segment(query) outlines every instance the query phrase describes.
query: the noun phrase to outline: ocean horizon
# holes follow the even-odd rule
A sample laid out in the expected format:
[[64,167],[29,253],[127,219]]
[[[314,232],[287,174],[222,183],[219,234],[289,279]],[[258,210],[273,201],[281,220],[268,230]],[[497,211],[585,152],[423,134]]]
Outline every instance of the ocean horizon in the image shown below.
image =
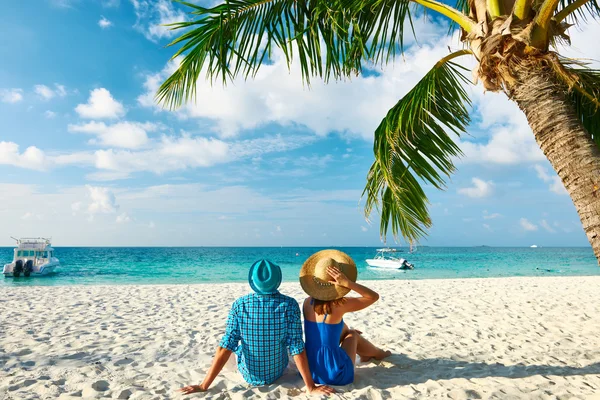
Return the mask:
[[[109,285],[138,284],[182,284],[246,282],[249,267],[258,259],[266,258],[281,266],[285,283],[296,281],[303,261],[316,251],[326,248],[334,248],[348,253],[356,262],[359,273],[359,280],[403,280],[545,276],[591,276],[600,275],[600,270],[591,247],[493,247],[485,246],[455,247],[420,246],[415,253],[409,253],[406,247],[394,247],[401,251],[395,255],[404,258],[415,265],[415,269],[410,271],[372,269],[364,260],[375,257],[377,247],[307,247],[303,246],[287,247],[198,246],[192,247],[140,247],[55,247],[55,253],[62,265],[51,275],[39,277],[4,278],[0,282],[0,286]],[[4,264],[12,261],[13,247],[0,247],[0,263]]]

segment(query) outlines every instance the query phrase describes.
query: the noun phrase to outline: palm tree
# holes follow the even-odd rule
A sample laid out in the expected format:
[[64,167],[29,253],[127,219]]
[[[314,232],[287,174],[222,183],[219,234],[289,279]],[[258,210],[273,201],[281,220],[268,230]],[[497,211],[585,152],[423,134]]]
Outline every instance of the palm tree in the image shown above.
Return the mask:
[[194,20],[171,24],[172,29],[181,29],[185,32],[169,45],[181,45],[172,58],[181,57],[179,67],[161,86],[156,95],[157,101],[170,108],[176,108],[195,97],[196,82],[201,74],[225,82],[239,75],[253,78],[274,47],[281,49],[289,65],[294,58],[300,63],[303,79],[309,85],[312,77],[340,79],[361,73],[364,65],[386,63],[403,50],[403,36],[406,30],[412,31],[412,18],[419,9],[437,12],[451,21],[450,35],[459,28],[463,49],[445,56],[402,98],[387,113],[375,132],[374,149],[375,160],[369,170],[365,190],[367,215],[378,209],[381,217],[380,230],[384,238],[390,227],[394,236],[401,235],[411,243],[425,235],[431,224],[423,184],[430,184],[439,189],[445,188],[445,180],[455,169],[453,159],[462,153],[451,136],[464,134],[469,123],[469,99],[464,87],[471,82],[465,76],[464,68],[454,62],[458,56],[474,57],[477,63],[473,74],[486,90],[504,92],[525,114],[538,144],[560,177],[578,212],[584,229],[596,255],[600,261],[600,112],[600,71],[591,69],[584,63],[561,56],[557,51],[557,43],[569,44],[567,20],[580,25],[589,17],[600,18],[600,7],[596,0],[456,0],[455,7],[433,0],[227,0],[222,4],[209,8],[183,2],[194,15]]

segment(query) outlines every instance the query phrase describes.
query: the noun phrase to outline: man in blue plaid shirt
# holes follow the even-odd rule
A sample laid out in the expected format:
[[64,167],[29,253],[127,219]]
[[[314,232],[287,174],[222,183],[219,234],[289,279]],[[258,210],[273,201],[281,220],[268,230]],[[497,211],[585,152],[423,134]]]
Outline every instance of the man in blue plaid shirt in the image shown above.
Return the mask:
[[221,341],[212,364],[202,384],[187,386],[179,390],[185,394],[208,390],[213,381],[222,369],[232,353],[236,353],[238,369],[247,383],[254,385],[266,385],[272,383],[282,375],[289,362],[288,351],[293,357],[309,393],[330,394],[335,391],[327,386],[316,386],[310,373],[304,347],[300,310],[297,302],[292,298],[281,294],[277,291],[282,279],[281,268],[267,260],[260,260],[253,264],[249,273],[249,283],[255,293],[244,296],[235,301],[227,319],[226,332]]

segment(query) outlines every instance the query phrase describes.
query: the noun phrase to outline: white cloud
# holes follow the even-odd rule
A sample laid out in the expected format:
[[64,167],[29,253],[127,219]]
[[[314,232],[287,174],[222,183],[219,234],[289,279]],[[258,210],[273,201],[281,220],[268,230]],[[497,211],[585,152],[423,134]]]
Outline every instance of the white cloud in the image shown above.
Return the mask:
[[522,126],[496,128],[491,130],[491,137],[487,143],[478,143],[463,141],[459,144],[464,154],[464,158],[462,159],[464,163],[476,163],[481,164],[490,163],[507,165],[533,162],[537,162],[545,159],[543,154],[532,139],[533,135],[526,127]]
[[87,209],[91,220],[97,214],[103,213],[105,214],[116,213],[119,207],[116,202],[116,199],[112,191],[105,187],[95,187],[90,185],[86,185],[88,192],[88,197],[91,199]]
[[112,22],[103,16],[100,17],[102,18],[98,21],[98,25],[103,29],[106,29],[112,26],[113,25]]
[[75,4],[79,3],[80,0],[50,0],[50,2],[54,7],[61,8],[72,8]]
[[[85,165],[92,166],[98,169],[100,173],[90,176],[95,180],[109,180],[126,178],[133,172],[149,171],[157,174],[190,168],[206,167],[246,157],[252,152],[255,145],[250,141],[246,147],[241,142],[232,145],[216,139],[209,139],[202,137],[192,137],[188,135],[181,136],[163,136],[157,142],[150,142],[148,149],[139,151],[104,149],[93,152],[82,152],[58,156],[54,157],[52,161],[57,165]],[[273,151],[277,149],[264,148],[263,151]],[[91,130],[98,129],[93,125]]]
[[169,136],[164,135],[157,139],[149,139],[144,132],[158,130],[159,124],[127,122],[112,125],[96,122],[86,124],[68,126],[70,131],[96,135],[92,143],[109,145],[123,149],[110,148],[91,151],[47,155],[35,147],[30,147],[22,154],[18,153],[19,146],[12,142],[0,142],[0,164],[9,164],[24,168],[39,169],[72,165],[77,166],[94,167],[97,171],[88,175],[87,179],[104,181],[128,178],[133,172],[151,172],[157,174],[193,168],[202,168],[242,159],[259,157],[263,154],[285,152],[300,148],[314,142],[316,138],[311,136],[280,135],[229,142],[213,138],[197,137],[186,134]]
[[148,223],[148,228],[150,229],[154,229],[156,226],[154,222],[155,221],[150,221],[149,225]]
[[55,83],[55,92],[59,97],[63,97],[67,95],[67,91],[65,86],[57,83]]
[[114,99],[108,90],[104,88],[99,88],[91,91],[87,104],[79,104],[75,109],[81,118],[95,119],[112,119],[124,116],[126,112],[122,104]]
[[46,157],[43,151],[34,146],[30,146],[22,153],[19,152],[19,145],[13,142],[0,141],[0,165],[11,165],[23,168],[37,170],[44,170],[46,167]]
[[493,181],[485,181],[479,178],[472,178],[473,187],[462,188],[458,189],[458,193],[472,198],[482,198],[490,196],[493,192]]
[[546,169],[540,165],[535,165],[534,168],[537,172],[537,176],[544,182],[550,183],[549,188],[551,192],[561,195],[568,195],[568,193],[564,187],[560,178],[557,174],[551,175],[548,174]]
[[553,180],[550,186],[550,191],[560,195],[568,195],[568,193],[559,177],[557,176],[558,177],[553,177]]
[[50,88],[48,86],[42,85],[36,85],[34,88],[34,92],[44,99],[48,100],[54,97],[55,95],[54,91]]
[[482,227],[488,231],[492,232],[493,231],[490,225],[488,224],[484,224],[486,223],[482,224]]
[[526,231],[536,231],[539,229],[538,228],[535,224],[531,223],[528,219],[524,218],[521,218],[519,222],[522,229]]
[[[339,231],[335,238],[327,241],[329,245],[364,243],[364,236],[356,231],[363,221],[363,216],[354,204],[346,206],[325,200],[317,200],[326,194],[331,198],[346,197],[345,193],[337,194],[335,190],[311,192],[303,191],[296,196],[286,193],[267,193],[244,186],[222,186],[216,187],[198,184],[179,184],[148,186],[104,187],[116,197],[116,201],[104,200],[106,192],[94,196],[97,214],[90,214],[88,210],[92,200],[88,186],[41,186],[0,183],[1,209],[0,244],[10,245],[9,236],[26,236],[31,233],[31,224],[35,223],[36,233],[52,235],[56,246],[80,245],[85,246],[143,245],[192,246],[201,243],[215,246],[229,244],[262,246],[276,243],[269,241],[276,237],[281,245],[297,245],[301,231],[323,233],[322,226],[337,226]],[[266,233],[274,230],[279,225],[287,233],[268,237],[264,233],[259,241],[255,236],[255,232]],[[44,211],[43,219],[26,221],[20,218],[29,212],[33,214]],[[319,245],[319,239],[305,234],[306,245]],[[126,212],[131,222],[118,224],[116,218]],[[344,235],[351,237],[363,236],[358,242],[345,241]],[[228,221],[219,221],[215,218],[220,215],[228,215]],[[94,225],[82,224],[84,220],[93,218]],[[360,197],[360,190],[355,190],[355,198]],[[156,230],[149,233],[150,226],[154,226]]]
[[[284,126],[297,124],[302,125],[321,136],[335,131],[346,136],[356,136],[372,141],[374,131],[389,108],[410,89],[438,59],[447,54],[447,46],[455,46],[456,38],[444,38],[437,35],[443,30],[439,24],[416,19],[417,33],[426,32],[426,41],[420,46],[412,46],[403,57],[399,57],[382,70],[374,69],[368,76],[362,75],[345,81],[325,83],[318,79],[313,79],[309,90],[302,82],[299,62],[293,62],[289,71],[282,53],[274,50],[272,64],[263,65],[255,78],[247,81],[240,77],[224,87],[218,82],[213,84],[206,79],[206,71],[202,71],[198,80],[196,101],[184,106],[176,113],[183,118],[209,119],[216,124],[214,129],[222,137],[232,137],[245,130],[255,129],[269,123],[276,123]],[[483,93],[480,86],[468,89],[474,104],[473,121],[482,121],[469,130],[473,137],[455,139],[465,154],[462,162],[484,164],[515,164],[539,162],[546,159],[535,141],[523,112],[502,93]],[[137,98],[140,105],[162,111],[155,103],[154,96],[160,84],[175,71],[180,60],[174,60],[158,73],[148,75],[144,85],[146,92]],[[430,30],[438,33],[429,34]]]
[[124,172],[149,171],[160,174],[169,171],[185,169],[191,167],[205,167],[224,162],[229,161],[229,145],[221,141],[212,139],[186,137],[176,138],[164,136],[156,148],[146,151],[138,152],[106,150],[95,151],[95,167],[101,170]]
[[52,111],[48,110],[47,109],[44,114],[46,118],[51,119],[55,117],[56,115],[56,113]]
[[40,214],[37,214],[33,212],[26,212],[26,213],[22,215],[21,219],[26,220],[40,220],[44,217]]
[[501,217],[502,215],[498,213],[494,213],[490,214],[484,213],[483,217],[485,220],[494,219]]
[[162,25],[165,25],[177,22],[182,22],[187,20],[187,15],[179,9],[176,9],[171,1],[167,0],[131,0],[136,14],[137,20],[134,28],[143,33],[146,38],[152,41],[157,41],[164,38],[170,38],[177,34],[177,33]]
[[[559,50],[562,55],[572,58],[583,60],[590,63],[590,67],[597,69],[600,65],[600,47],[597,42],[600,35],[600,24],[593,22],[596,21],[592,18],[586,24],[578,24],[567,31],[571,39],[571,45],[567,46],[562,46]],[[571,17],[566,20],[572,22]]]
[[13,88],[9,89],[0,89],[0,101],[4,102],[5,103],[15,103],[19,102],[23,100],[23,90],[18,88]]
[[71,207],[72,215],[74,216],[78,214],[81,209],[82,205],[82,202],[78,201],[73,203],[72,202]]
[[551,233],[555,233],[556,231],[555,229],[551,227],[549,223],[545,220],[541,220],[543,221],[540,221],[540,226],[541,226],[547,231]]
[[48,86],[41,84],[34,86],[34,92],[40,97],[44,100],[49,100],[57,96],[59,97],[63,97],[67,95],[66,86],[55,83],[53,89]]
[[325,168],[334,158],[329,154],[322,155],[304,156],[296,157],[292,159],[293,164],[300,167],[310,167],[311,169],[318,168]]
[[102,6],[108,8],[110,8],[115,7],[113,8],[119,7],[120,3],[120,0],[102,0]]
[[[206,70],[202,71],[197,82],[197,98],[177,112],[183,118],[209,119],[214,122],[216,132],[222,137],[232,137],[244,130],[254,129],[269,123],[276,123],[285,126],[299,124],[322,136],[334,132],[353,137],[361,137],[371,142],[374,131],[388,110],[442,57],[448,53],[447,45],[455,43],[449,38],[440,41],[434,45],[426,44],[410,48],[404,58],[400,56],[383,70],[375,67],[368,76],[363,75],[346,80],[326,84],[321,80],[314,78],[309,89],[303,82],[300,64],[296,59],[289,71],[282,52],[274,49],[272,63],[263,65],[254,79],[249,80],[239,77],[225,87],[218,82],[213,84],[206,79]],[[146,76],[145,93],[137,99],[142,106],[163,110],[153,101],[156,91],[163,80],[176,70],[180,59],[165,65],[163,71]],[[425,31],[438,29],[440,25],[424,22],[419,18],[415,23]]]
[[367,232],[368,230],[368,228],[364,226],[361,226],[361,231],[363,232]]
[[131,221],[131,219],[128,215],[127,213],[123,213],[116,217],[116,223],[127,223]]
[[152,132],[158,130],[158,125],[152,123],[122,122],[111,125],[106,125],[105,123],[93,121],[85,124],[74,125],[72,124],[68,125],[69,132],[75,132],[96,135],[96,139],[90,140],[90,144],[94,144],[104,146],[134,149],[142,147],[148,143],[148,137],[147,132]]
[[461,138],[458,142],[464,154],[462,163],[470,163],[511,165],[543,161],[545,157],[537,144],[523,112],[502,93],[482,92],[480,87],[469,88],[473,102],[473,109],[472,116],[474,120],[480,120],[480,123],[471,127],[468,131],[476,136],[470,139]]
[[534,165],[534,169],[536,170],[538,177],[539,178],[543,181],[545,182],[549,182],[552,178],[547,172],[545,168],[544,168],[540,165]]

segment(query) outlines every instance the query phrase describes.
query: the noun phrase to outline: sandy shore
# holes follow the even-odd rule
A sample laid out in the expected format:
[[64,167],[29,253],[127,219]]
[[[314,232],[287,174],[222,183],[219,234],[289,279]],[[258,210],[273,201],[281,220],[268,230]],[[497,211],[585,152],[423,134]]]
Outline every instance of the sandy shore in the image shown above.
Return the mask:
[[[394,355],[385,361],[358,365],[355,384],[339,388],[339,398],[352,399],[453,398],[546,399],[600,398],[600,277],[565,277],[561,278],[512,278],[492,279],[367,282],[382,295],[376,306],[346,318],[348,324],[363,331],[372,341],[393,351]],[[223,333],[226,315],[233,299],[250,291],[244,283],[215,285],[34,287],[0,289],[0,399],[109,398],[153,399],[180,398],[174,391],[185,384],[199,382],[209,366],[215,347]],[[192,396],[211,399],[274,398],[305,398],[302,382],[293,366],[276,384],[257,388],[246,386],[231,360],[209,392]],[[303,298],[298,284],[285,283],[280,290],[299,299]]]

